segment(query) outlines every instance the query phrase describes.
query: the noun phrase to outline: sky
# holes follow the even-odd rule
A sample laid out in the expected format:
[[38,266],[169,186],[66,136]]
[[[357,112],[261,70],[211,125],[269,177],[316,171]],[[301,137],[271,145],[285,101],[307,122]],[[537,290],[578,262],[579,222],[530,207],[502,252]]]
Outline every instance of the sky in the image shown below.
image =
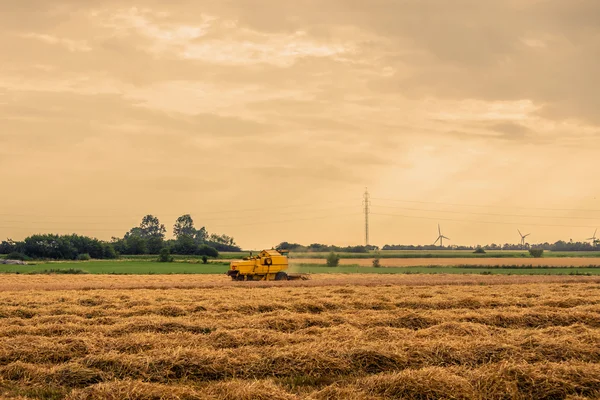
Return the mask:
[[80,233],[108,240],[138,224],[144,214],[155,214],[170,230],[177,216],[190,213],[199,227],[233,236],[244,249],[271,247],[282,241],[349,245],[364,244],[365,221],[362,203],[366,186],[371,196],[370,244],[431,244],[437,236],[438,222],[451,244],[517,243],[519,228],[533,242],[587,239],[600,224],[600,193],[597,164],[600,147],[600,3],[596,0],[296,0],[178,0],[169,2],[154,0],[22,0],[0,2],[0,238],[21,239],[33,233]]

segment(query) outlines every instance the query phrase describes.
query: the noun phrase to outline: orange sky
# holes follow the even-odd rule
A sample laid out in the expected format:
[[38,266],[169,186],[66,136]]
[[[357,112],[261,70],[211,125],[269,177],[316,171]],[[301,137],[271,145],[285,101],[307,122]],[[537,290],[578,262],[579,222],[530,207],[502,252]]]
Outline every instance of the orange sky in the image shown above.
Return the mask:
[[461,0],[446,2],[430,0],[178,1],[22,0],[0,3],[0,169],[2,180],[0,203],[0,238],[20,239],[35,232],[82,233],[105,239],[122,234],[151,212],[170,228],[177,216],[188,212],[211,232],[231,234],[245,248],[269,247],[284,240],[304,243],[361,244],[364,236],[361,197],[366,185],[372,194],[371,243],[429,244],[436,238],[438,221],[453,244],[518,242],[517,228],[532,233],[531,242],[586,239],[600,222],[597,158],[600,142],[600,84],[597,71],[600,59],[600,2],[593,0]]

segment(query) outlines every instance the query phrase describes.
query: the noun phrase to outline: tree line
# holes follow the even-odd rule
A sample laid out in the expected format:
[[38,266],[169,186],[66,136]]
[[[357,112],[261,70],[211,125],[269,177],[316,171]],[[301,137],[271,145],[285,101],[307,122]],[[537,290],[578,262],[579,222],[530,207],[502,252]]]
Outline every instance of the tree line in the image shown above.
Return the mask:
[[75,234],[67,235],[45,234],[38,234],[30,236],[21,241],[14,241],[10,239],[0,242],[0,254],[7,254],[22,258],[45,259],[60,259],[69,260],[93,258],[98,259],[113,259],[121,255],[132,255],[159,254],[162,249],[168,249],[171,254],[184,255],[198,255],[212,257],[218,257],[220,251],[241,251],[233,237],[223,234],[210,234],[204,226],[197,230],[191,215],[187,214],[178,218],[173,227],[173,239],[166,239],[166,229],[156,216],[150,215],[144,216],[139,226],[131,228],[122,238],[114,237],[109,241],[102,241],[98,239]]
[[497,250],[514,250],[512,251],[535,249],[541,249],[551,251],[594,251],[600,250],[599,246],[600,242],[593,242],[595,243],[567,241],[559,240],[559,241],[552,243],[547,242],[535,244],[526,243],[524,247],[519,244],[512,244],[506,243],[502,245],[493,243],[491,244],[480,246],[449,246],[443,247],[432,245],[389,245],[387,244],[382,247],[382,250],[439,250],[443,249],[466,250],[475,250],[479,248],[492,251]]
[[342,247],[338,246],[315,243],[311,244],[307,246],[296,243],[282,242],[275,249],[281,250],[285,250],[297,252],[336,252],[359,253],[367,253],[373,250],[378,250],[378,246],[364,246],[360,245],[356,246],[348,246]]

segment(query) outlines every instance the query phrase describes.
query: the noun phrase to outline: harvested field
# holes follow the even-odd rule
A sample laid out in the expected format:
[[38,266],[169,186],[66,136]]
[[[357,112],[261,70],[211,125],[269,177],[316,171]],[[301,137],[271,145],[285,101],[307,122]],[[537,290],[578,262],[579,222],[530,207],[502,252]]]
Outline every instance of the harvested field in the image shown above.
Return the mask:
[[5,274],[0,276],[0,291],[21,291],[36,290],[40,291],[118,289],[204,289],[234,287],[241,288],[284,287],[344,286],[348,285],[369,286],[391,285],[412,286],[463,285],[495,285],[541,283],[583,283],[600,283],[600,277],[586,276],[530,276],[526,275],[514,276],[498,275],[494,276],[449,274],[423,275],[412,274],[406,275],[343,274],[312,274],[310,280],[304,281],[276,282],[234,282],[223,274],[219,275],[54,275],[50,274],[28,275]]
[[[563,257],[561,258],[459,258],[380,258],[380,264],[385,267],[438,266],[458,266],[462,265],[493,266],[531,266],[566,267],[584,267],[592,265],[600,265],[600,260],[597,258],[575,257]],[[342,258],[339,265],[355,265],[368,267],[372,266],[373,258]],[[316,258],[304,258],[300,259],[290,259],[290,264],[324,264],[324,260]]]
[[596,398],[600,396],[600,279],[591,277],[524,276],[412,276],[322,275],[305,282],[235,283],[213,276],[6,276],[0,287],[0,398],[76,399],[430,399],[529,399]]

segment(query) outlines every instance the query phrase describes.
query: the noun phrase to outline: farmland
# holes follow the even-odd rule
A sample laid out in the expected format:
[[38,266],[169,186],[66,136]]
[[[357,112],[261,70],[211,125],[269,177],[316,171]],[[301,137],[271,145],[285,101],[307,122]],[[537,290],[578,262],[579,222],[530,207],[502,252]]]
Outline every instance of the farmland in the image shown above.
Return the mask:
[[311,281],[235,283],[219,276],[201,275],[108,276],[106,275],[3,275],[0,284],[0,398],[84,399],[373,399],[396,398],[419,399],[453,398],[462,399],[592,398],[600,395],[600,279],[595,277],[438,275],[315,275]]
[[[600,259],[592,258],[574,257],[576,258],[504,258],[500,259],[490,258],[438,258],[434,259],[428,258],[386,258],[380,259],[380,264],[385,267],[408,267],[431,266],[517,266],[556,267],[566,267],[575,266],[579,267],[593,265],[600,265]],[[356,259],[344,258],[340,260],[340,265],[356,265],[364,267],[372,265],[373,258],[358,258]],[[324,261],[318,258],[304,259],[291,259],[290,264],[315,264],[324,263]]]
[[[366,253],[336,252],[342,259],[368,259],[377,257],[383,259],[391,258],[395,259],[406,258],[433,258],[437,259],[446,258],[471,258],[475,259],[496,258],[530,258],[529,254],[527,250],[516,251],[512,250],[500,250],[488,251],[484,254],[477,254],[470,250],[382,250],[380,251],[370,251]],[[544,258],[600,258],[600,251],[544,251]],[[327,252],[290,252],[290,259],[325,259],[329,253]],[[237,259],[246,256],[249,252],[221,252],[219,258],[224,260]],[[138,256],[126,256],[127,259],[145,260],[156,258],[156,256],[146,255]],[[179,256],[175,255],[175,260],[200,259],[200,256]],[[254,250],[255,255],[258,251]]]
[[[290,258],[290,272],[314,274],[341,274],[371,273],[376,274],[412,274],[416,273],[429,274],[525,274],[539,275],[552,274],[562,275],[579,274],[600,274],[600,259],[591,257],[585,258],[581,257],[515,258],[384,258],[380,260],[381,268],[372,268],[373,258],[341,258],[339,267],[326,267],[325,260],[320,258]],[[214,260],[204,265],[198,258],[187,256],[179,256],[174,263],[158,263],[155,256],[126,258],[117,260],[67,261],[31,261],[26,265],[0,265],[0,273],[17,273],[21,274],[50,273],[120,274],[137,274],[141,275],[162,274],[224,274],[229,267],[229,259]]]
[[103,261],[79,262],[78,261],[66,262],[32,262],[27,265],[0,265],[0,272],[16,273],[54,272],[58,272],[68,270],[75,270],[87,273],[96,274],[219,274],[224,273],[228,268],[229,263],[215,263],[205,264],[186,262],[164,263],[149,260],[143,261],[131,260]]
[[[407,258],[458,258],[462,259],[467,258],[479,259],[492,258],[521,258],[530,257],[527,250],[513,251],[515,250],[502,250],[488,251],[484,254],[478,254],[470,250],[384,250],[380,251],[371,251],[367,253],[356,253],[342,252],[338,253],[341,258],[361,259],[377,257],[383,259],[392,258],[396,259]],[[544,251],[544,258],[560,258],[564,257],[575,258],[596,258],[600,257],[600,251]],[[290,252],[290,258],[311,258],[324,259],[329,254],[325,252]],[[225,258],[238,258],[240,253],[225,253],[221,255]]]

